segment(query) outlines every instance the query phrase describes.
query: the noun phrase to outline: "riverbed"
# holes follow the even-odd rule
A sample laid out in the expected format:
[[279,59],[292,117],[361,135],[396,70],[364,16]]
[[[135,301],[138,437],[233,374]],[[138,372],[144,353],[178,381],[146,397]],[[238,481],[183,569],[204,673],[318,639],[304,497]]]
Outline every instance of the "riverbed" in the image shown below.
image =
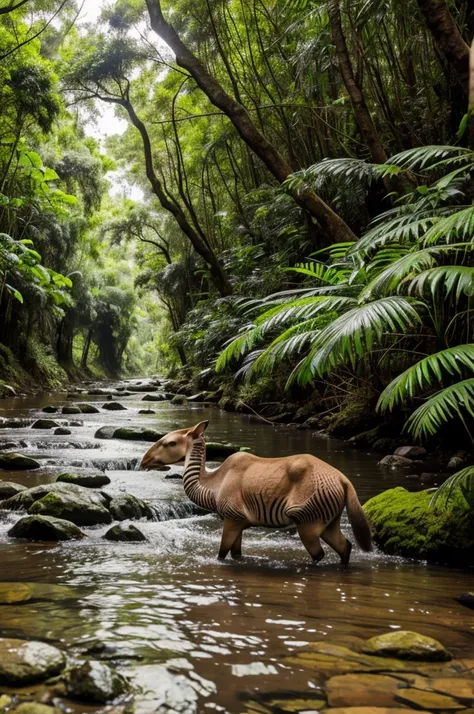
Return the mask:
[[[210,419],[206,437],[213,441],[229,441],[250,447],[260,456],[279,456],[307,451],[329,462],[345,473],[354,484],[362,501],[395,485],[407,485],[406,478],[377,468],[378,455],[350,448],[313,432],[266,424],[254,417],[223,412],[214,406],[172,405],[168,402],[142,402],[143,393],[119,399],[127,410],[77,415],[83,425],[72,427],[70,436],[54,436],[50,430],[32,430],[30,424],[41,416],[69,422],[77,417],[42,413],[43,406],[75,403],[62,392],[0,401],[0,416],[25,420],[21,428],[0,430],[0,441],[24,442],[26,446],[15,450],[41,460],[42,467],[34,471],[0,472],[0,479],[30,486],[51,481],[60,473],[83,467],[101,468],[111,478],[108,493],[129,492],[154,505],[164,520],[138,523],[148,540],[144,543],[112,543],[101,539],[107,527],[86,528],[88,539],[56,545],[11,540],[6,533],[21,514],[0,511],[0,568],[2,582],[31,584],[32,598],[0,604],[0,636],[44,640],[81,657],[88,656],[111,661],[143,688],[137,699],[137,714],[148,714],[165,705],[168,712],[247,712],[247,700],[291,693],[308,695],[317,688],[308,671],[288,663],[287,657],[314,642],[350,643],[354,639],[403,628],[438,638],[456,657],[474,658],[474,617],[453,598],[474,588],[474,573],[412,562],[354,548],[350,568],[340,569],[337,556],[328,549],[326,559],[314,567],[297,537],[285,532],[256,529],[244,533],[242,561],[216,561],[221,523],[215,515],[194,516],[178,479],[166,479],[166,473],[137,471],[136,467],[150,443],[95,439],[95,431],[103,425],[147,426],[163,432]],[[79,396],[77,401],[103,406],[104,396]],[[155,414],[137,414],[144,406],[155,410]],[[99,711],[91,706],[77,711]]]

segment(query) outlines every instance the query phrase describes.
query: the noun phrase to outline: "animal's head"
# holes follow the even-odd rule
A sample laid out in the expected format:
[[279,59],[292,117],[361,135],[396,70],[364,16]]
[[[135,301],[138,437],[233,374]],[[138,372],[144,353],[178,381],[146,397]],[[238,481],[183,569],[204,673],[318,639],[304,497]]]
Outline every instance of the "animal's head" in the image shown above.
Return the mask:
[[204,432],[208,426],[209,422],[205,420],[194,426],[174,431],[167,434],[154,444],[145,454],[142,459],[141,464],[141,469],[152,469],[167,464],[174,464],[184,459],[187,451],[194,441],[198,439]]

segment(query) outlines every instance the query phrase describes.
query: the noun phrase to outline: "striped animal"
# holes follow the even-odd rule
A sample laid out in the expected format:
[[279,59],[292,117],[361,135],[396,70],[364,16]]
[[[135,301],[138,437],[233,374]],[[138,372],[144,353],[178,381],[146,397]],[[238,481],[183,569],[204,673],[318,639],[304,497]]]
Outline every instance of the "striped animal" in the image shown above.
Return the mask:
[[368,552],[372,546],[370,530],[353,485],[341,472],[315,457],[307,454],[276,458],[261,458],[245,452],[236,453],[227,458],[218,469],[208,473],[205,468],[206,450],[203,434],[208,425],[208,420],[194,426],[168,433],[151,447],[143,457],[141,465],[145,470],[185,459],[183,479],[184,490],[192,502],[205,509],[219,514],[224,520],[222,537],[218,558],[225,558],[230,551],[233,558],[241,557],[242,531],[253,526],[280,528],[294,524],[303,543],[315,563],[325,557],[320,541],[320,537],[338,553],[343,564],[348,564],[352,546],[340,531],[340,519],[345,505],[357,543]]

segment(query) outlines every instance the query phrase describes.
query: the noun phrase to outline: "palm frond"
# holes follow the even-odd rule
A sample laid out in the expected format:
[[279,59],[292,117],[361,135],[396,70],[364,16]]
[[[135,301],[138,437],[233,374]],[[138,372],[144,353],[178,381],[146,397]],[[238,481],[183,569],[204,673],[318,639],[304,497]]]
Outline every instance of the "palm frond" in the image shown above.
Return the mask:
[[464,295],[470,296],[474,295],[474,268],[466,266],[452,265],[435,267],[424,271],[413,279],[409,288],[410,293],[415,293],[422,295],[428,292],[434,297],[438,293],[441,287],[441,293],[447,296],[454,292],[457,302]]
[[424,236],[424,245],[432,245],[441,242],[448,243],[454,240],[458,241],[463,240],[467,240],[472,241],[474,237],[474,206],[469,206],[436,221],[426,232]]
[[474,417],[474,378],[470,378],[445,388],[431,397],[411,415],[404,428],[416,438],[433,436],[445,424],[452,418],[458,417],[467,429],[464,419],[465,416]]
[[391,157],[387,163],[390,165],[394,165],[410,171],[425,169],[441,161],[459,162],[466,161],[472,161],[474,157],[473,152],[465,147],[445,145],[428,145],[426,146],[418,147],[401,152]]
[[469,506],[474,507],[474,466],[468,466],[450,477],[441,485],[433,495],[430,502],[431,507],[439,504],[442,498],[446,506],[451,499],[456,488],[460,488],[463,495]]
[[463,368],[474,371],[474,344],[466,344],[449,348],[427,356],[406,370],[391,382],[382,393],[377,404],[377,409],[381,411],[392,409],[396,405],[403,402],[408,396],[413,398],[418,393],[431,387],[436,383],[440,384],[447,375],[463,375]]
[[397,331],[407,332],[422,320],[416,308],[420,305],[402,296],[392,296],[355,307],[331,322],[317,337],[310,353],[295,369],[290,377],[289,383],[296,381],[300,384],[308,384],[316,375],[321,376],[344,363],[355,364],[356,360],[369,352],[375,344],[380,342],[385,334]]

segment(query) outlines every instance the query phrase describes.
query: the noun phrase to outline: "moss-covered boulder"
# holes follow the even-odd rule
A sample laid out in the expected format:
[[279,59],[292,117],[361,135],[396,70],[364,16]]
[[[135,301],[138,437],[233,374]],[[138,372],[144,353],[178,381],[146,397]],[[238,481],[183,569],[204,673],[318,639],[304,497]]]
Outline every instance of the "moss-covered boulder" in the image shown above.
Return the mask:
[[50,677],[58,674],[64,669],[66,662],[64,654],[57,648],[41,642],[33,641],[27,642],[23,640],[6,638],[1,638],[0,643],[0,684],[11,686],[20,686],[43,681]]
[[145,536],[137,527],[132,524],[124,524],[120,523],[113,526],[105,533],[104,538],[114,542],[141,542],[146,540]]
[[[38,500],[29,508],[28,513],[32,515],[43,515],[66,520],[71,522],[79,526],[89,526],[110,523],[112,519],[111,515],[105,506],[82,496],[80,497],[74,494],[50,492],[42,498]],[[84,489],[88,494],[88,489]]]
[[123,521],[130,519],[137,520],[142,518],[146,518],[151,520],[154,518],[154,514],[152,510],[145,502],[131,494],[122,494],[113,498],[108,506],[111,514],[115,520]]
[[374,541],[385,553],[466,567],[474,565],[474,509],[470,508],[458,489],[448,503],[441,501],[434,508],[430,504],[432,494],[431,490],[411,493],[401,486],[384,492],[369,500],[364,506],[364,510],[371,524]]
[[127,427],[119,427],[113,433],[113,438],[126,440],[139,441],[155,442],[162,438],[165,434],[152,429]]
[[81,665],[71,667],[68,673],[67,682],[67,695],[73,698],[89,702],[104,703],[111,701],[128,692],[130,688],[126,679],[105,663],[94,661],[88,661]]
[[85,471],[81,473],[61,473],[56,479],[57,482],[71,483],[88,488],[99,488],[109,484],[111,481],[109,477],[101,472]]
[[67,405],[63,407],[62,408],[62,414],[66,415],[79,414],[81,413],[81,408],[80,410],[79,406],[73,405]]
[[14,452],[0,454],[0,469],[9,470],[27,470],[40,468],[40,463],[33,458]]
[[51,429],[59,427],[61,425],[57,421],[50,419],[38,419],[32,424],[31,429]]
[[31,515],[20,519],[8,532],[8,537],[38,541],[53,542],[73,540],[84,538],[85,534],[75,525],[71,522],[67,520],[47,516],[37,515]]
[[100,412],[99,408],[94,405],[87,403],[78,403],[77,405],[82,413],[85,414],[99,413]]
[[127,407],[126,407],[119,402],[115,401],[110,401],[108,402],[107,402],[102,405],[102,409],[106,410],[113,411],[127,410]]
[[399,630],[372,637],[363,644],[361,648],[363,653],[378,656],[394,657],[399,659],[436,662],[443,661],[450,661],[453,657],[444,647],[441,643],[430,637],[415,632]]
[[26,487],[20,484],[14,482],[4,481],[0,481],[0,500],[4,500],[9,498],[26,489]]
[[92,491],[76,484],[55,482],[55,483],[44,484],[23,490],[22,491],[0,503],[0,508],[7,510],[28,510],[34,503],[50,493],[63,494],[67,496],[73,497],[78,501],[106,506],[109,502],[107,496],[101,492]]

